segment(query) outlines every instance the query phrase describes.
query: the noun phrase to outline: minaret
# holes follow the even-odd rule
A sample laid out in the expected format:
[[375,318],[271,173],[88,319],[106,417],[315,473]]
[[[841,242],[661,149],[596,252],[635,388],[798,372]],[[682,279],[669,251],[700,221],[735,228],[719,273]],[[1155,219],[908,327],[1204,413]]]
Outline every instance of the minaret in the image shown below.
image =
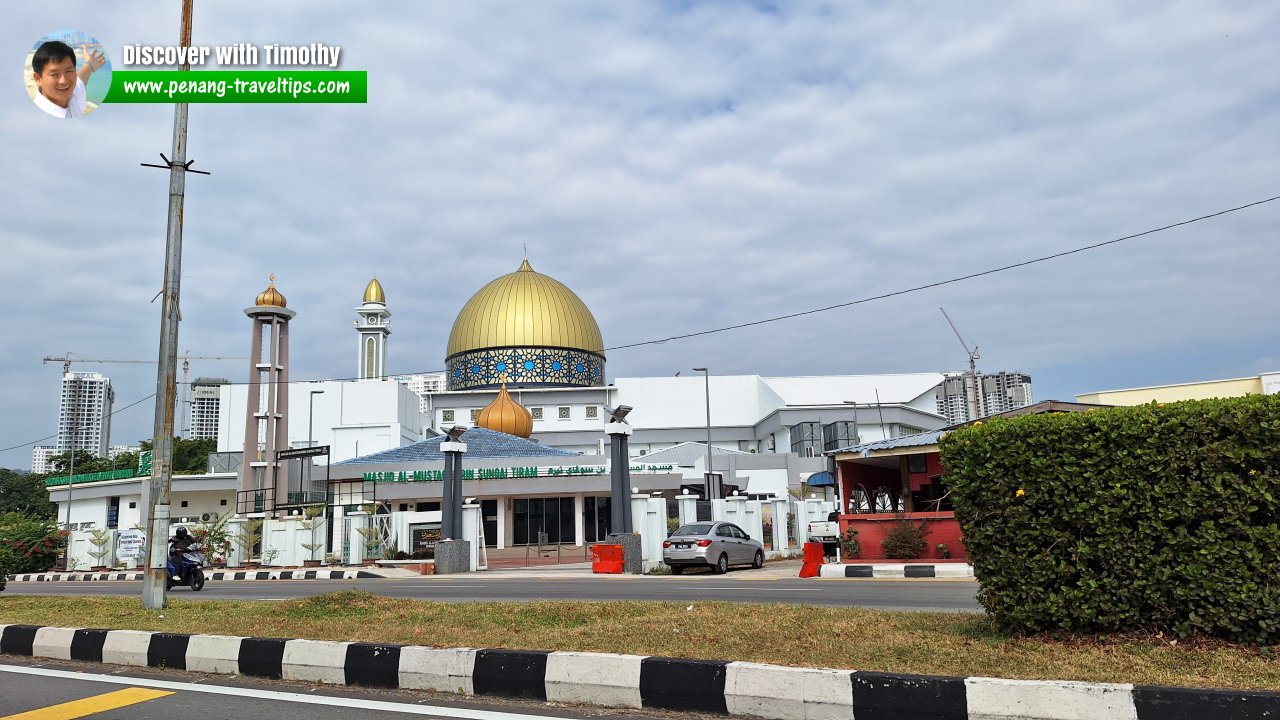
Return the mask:
[[285,297],[276,290],[272,273],[269,287],[257,295],[255,307],[245,308],[245,314],[253,321],[243,457],[236,514],[260,512],[271,514],[277,506],[287,504],[288,483],[287,472],[282,470],[276,456],[278,450],[288,449],[288,323],[297,313],[287,309]]
[[370,280],[364,292],[363,304],[355,309],[361,317],[354,323],[359,337],[357,379],[375,379],[383,377],[386,373],[387,339],[391,332],[389,321],[391,314],[386,305],[384,291],[378,280],[375,278]]

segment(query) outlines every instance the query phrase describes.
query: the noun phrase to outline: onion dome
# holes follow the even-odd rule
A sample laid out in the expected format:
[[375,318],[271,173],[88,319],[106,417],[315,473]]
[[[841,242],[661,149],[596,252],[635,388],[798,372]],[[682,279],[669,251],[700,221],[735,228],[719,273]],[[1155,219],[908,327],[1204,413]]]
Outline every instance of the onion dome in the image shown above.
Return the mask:
[[363,300],[364,303],[375,303],[386,304],[385,295],[382,286],[376,278],[372,278],[365,289]]
[[532,417],[529,411],[511,398],[503,383],[496,398],[478,414],[475,426],[524,438],[528,438],[531,434],[533,425]]
[[286,308],[286,298],[274,287],[274,273],[269,276],[269,287],[257,295],[255,302],[256,306],[270,306]]
[[550,386],[603,386],[604,345],[598,324],[584,302],[563,283],[535,271],[526,258],[517,271],[494,279],[473,295],[458,314],[451,331],[446,352],[449,390],[493,388],[505,383]]

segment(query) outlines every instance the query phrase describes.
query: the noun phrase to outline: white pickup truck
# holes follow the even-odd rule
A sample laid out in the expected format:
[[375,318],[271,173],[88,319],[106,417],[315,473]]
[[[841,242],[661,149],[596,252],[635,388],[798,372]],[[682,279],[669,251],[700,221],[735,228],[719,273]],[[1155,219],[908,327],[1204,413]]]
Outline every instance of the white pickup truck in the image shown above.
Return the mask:
[[810,542],[835,543],[839,541],[839,525],[837,512],[832,512],[828,514],[827,521],[817,521],[808,523],[807,531]]

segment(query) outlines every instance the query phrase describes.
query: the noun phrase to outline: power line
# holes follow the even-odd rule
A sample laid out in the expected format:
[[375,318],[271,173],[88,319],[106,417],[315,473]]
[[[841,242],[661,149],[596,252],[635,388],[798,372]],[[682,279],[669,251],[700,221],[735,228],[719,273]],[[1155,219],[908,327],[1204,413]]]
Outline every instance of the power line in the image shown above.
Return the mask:
[[815,314],[938,287],[1038,263],[1098,248],[1220,216],[1277,200],[1280,195],[1263,200],[1254,202],[1130,235],[996,268],[887,293],[823,307],[707,330],[611,347],[605,350],[619,350],[708,335]]
[[[671,341],[703,336],[806,316],[889,298],[964,281],[1100,248],[1213,218],[1279,200],[1280,195],[1249,203],[1137,233],[987,270],[846,302],[718,328],[610,347],[604,350],[611,351],[665,343]],[[333,382],[352,381],[363,379],[356,377],[291,380],[284,384],[304,384],[329,381]],[[44,438],[2,449],[1,452],[33,445],[56,436],[56,433]],[[118,413],[153,397],[153,394],[112,413]],[[435,370],[424,372],[400,373],[400,375],[431,374],[447,371]],[[227,382],[226,385],[249,385],[251,382]],[[279,383],[258,383],[264,385]]]
[[[32,441],[9,447],[0,449],[0,452],[4,452],[34,445],[49,439],[57,437],[58,433],[56,431],[54,434]],[[108,417],[112,417],[141,403],[154,397],[154,393],[117,410],[113,410]]]

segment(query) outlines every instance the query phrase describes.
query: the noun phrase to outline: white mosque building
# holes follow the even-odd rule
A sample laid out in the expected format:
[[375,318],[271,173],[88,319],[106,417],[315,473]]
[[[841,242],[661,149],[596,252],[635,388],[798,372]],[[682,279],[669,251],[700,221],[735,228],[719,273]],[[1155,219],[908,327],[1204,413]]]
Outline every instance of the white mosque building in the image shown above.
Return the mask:
[[[487,546],[502,547],[544,540],[577,545],[597,540],[607,532],[609,488],[605,407],[630,406],[632,482],[642,492],[668,497],[700,487],[708,456],[726,484],[750,495],[783,497],[803,483],[816,487],[831,483],[824,451],[943,427],[934,395],[943,373],[786,377],[697,375],[608,379],[602,334],[590,310],[567,285],[534,270],[526,258],[516,270],[493,280],[475,293],[456,316],[445,352],[445,390],[416,393],[388,371],[391,308],[381,283],[371,279],[357,311],[355,381],[290,382],[287,327],[298,318],[272,283],[245,312],[252,324],[249,382],[222,385],[217,448],[207,475],[174,478],[172,516],[191,523],[226,514],[288,514],[308,503],[326,501],[339,514],[374,501],[393,512],[432,513],[440,508],[441,433],[456,426],[467,427],[464,494],[480,503]],[[73,525],[127,528],[139,520],[140,480],[135,477],[49,488],[53,502],[70,500]],[[306,448],[325,448],[327,454],[303,459],[280,458]]]

